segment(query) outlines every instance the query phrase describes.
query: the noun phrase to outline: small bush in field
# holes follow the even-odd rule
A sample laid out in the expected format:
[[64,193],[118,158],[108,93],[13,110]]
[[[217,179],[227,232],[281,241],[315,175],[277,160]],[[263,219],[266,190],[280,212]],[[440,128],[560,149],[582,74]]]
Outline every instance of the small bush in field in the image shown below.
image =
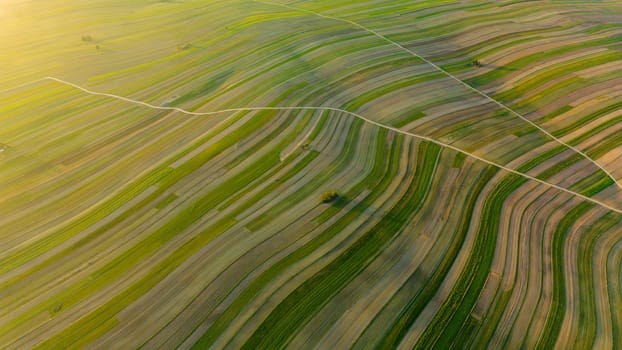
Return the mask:
[[339,196],[338,192],[334,191],[329,191],[322,193],[321,198],[320,198],[322,203],[329,203],[335,201]]

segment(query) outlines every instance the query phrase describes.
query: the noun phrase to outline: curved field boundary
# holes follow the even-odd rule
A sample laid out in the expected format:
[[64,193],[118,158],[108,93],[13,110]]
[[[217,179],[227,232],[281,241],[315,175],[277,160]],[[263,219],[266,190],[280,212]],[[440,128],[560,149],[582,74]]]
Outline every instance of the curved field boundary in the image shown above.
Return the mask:
[[420,135],[406,131],[380,123],[353,112],[333,107],[311,106],[258,107],[245,107],[225,109],[216,111],[202,112],[195,112],[189,111],[176,107],[163,107],[117,95],[93,91],[76,84],[54,77],[46,77],[37,81],[45,79],[55,81],[59,83],[71,86],[88,94],[112,98],[158,110],[175,111],[189,115],[196,116],[207,116],[230,112],[253,111],[267,111],[271,110],[275,111],[290,110],[316,110],[340,112],[357,118],[365,122],[397,133],[424,140],[453,150],[486,163],[526,178],[579,197],[585,200],[613,211],[622,214],[622,209],[618,209],[598,200],[589,197],[576,192],[529,175],[486,159],[461,149],[426,136]]
[[343,18],[326,15],[311,10],[303,9],[288,5],[279,3],[254,0],[254,1],[266,4],[283,7],[297,11],[301,11],[324,18],[348,23],[361,29],[393,45],[406,52],[423,61],[453,80],[457,82],[505,110],[525,121],[542,132],[550,138],[567,147],[587,159],[604,172],[613,180],[621,190],[622,186],[612,174],[595,160],[580,150],[563,141],[552,134],[513,109],[482,91],[476,88],[455,76],[443,68],[415,52],[381,34],[354,21]]

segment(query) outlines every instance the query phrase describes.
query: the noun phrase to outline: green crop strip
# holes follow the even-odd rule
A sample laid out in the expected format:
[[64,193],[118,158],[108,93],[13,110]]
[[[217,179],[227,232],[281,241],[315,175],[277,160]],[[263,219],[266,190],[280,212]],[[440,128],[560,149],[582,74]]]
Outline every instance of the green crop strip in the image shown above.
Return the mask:
[[467,157],[467,155],[463,153],[457,153],[454,159],[452,166],[454,168],[461,168],[465,161]]
[[591,225],[582,236],[578,244],[578,253],[577,262],[578,272],[577,277],[579,284],[579,297],[578,301],[579,309],[579,313],[578,332],[577,337],[578,343],[575,345],[577,349],[584,349],[593,348],[596,335],[597,327],[595,299],[593,275],[594,268],[595,246],[600,237],[620,222],[620,215],[616,213],[607,213]]
[[512,174],[504,178],[491,193],[490,197],[485,201],[477,233],[472,251],[462,272],[452,291],[432,321],[427,327],[416,346],[415,349],[448,348],[457,339],[457,335],[467,319],[483,287],[490,270],[496,245],[497,233],[500,223],[500,218],[503,205],[510,194],[528,180]]
[[[451,245],[437,268],[433,271],[420,292],[412,297],[408,303],[402,310],[399,316],[387,330],[375,347],[377,349],[384,349],[397,347],[412,325],[420,314],[436,293],[441,284],[454,262],[463,244],[471,223],[473,212],[479,196],[482,190],[498,171],[496,168],[489,167],[481,176],[479,180],[474,187],[470,189],[461,217],[460,223],[457,228]],[[421,273],[418,269],[410,278],[409,280],[422,278]],[[405,282],[406,287],[410,282]]]
[[477,54],[476,57],[467,57],[450,63],[442,64],[442,68],[452,74],[457,74],[469,70],[473,70],[474,68],[472,64],[475,59],[483,59],[483,58],[498,52],[506,49],[511,48],[519,44],[526,42],[535,41],[543,38],[541,37],[534,37],[530,38],[524,38],[514,41],[489,49],[484,52]]
[[[213,95],[210,99],[206,99],[203,103],[207,103],[212,99],[246,84],[257,78],[259,78],[276,69],[289,63],[295,62],[301,59],[306,55],[308,55],[327,46],[340,44],[369,36],[367,33],[351,33],[349,36],[319,43],[317,43],[312,47],[299,52],[296,52],[296,47],[289,48],[296,53],[287,55],[287,59],[282,59],[266,68],[251,75],[233,84]],[[288,80],[293,74],[281,74],[283,78],[288,77]],[[313,63],[319,65],[318,61]],[[363,48],[363,46],[359,46],[358,48]]]
[[478,14],[450,22],[443,23],[439,25],[425,29],[392,35],[390,39],[400,42],[408,42],[412,38],[413,34],[418,38],[440,38],[444,38],[448,33],[457,32],[467,27],[479,24],[486,21],[491,21],[516,18],[521,16],[528,15],[534,11],[533,7],[526,9],[515,9],[493,14]]
[[[622,339],[621,340],[620,332],[622,332],[622,313],[618,312],[622,306],[622,282],[619,278],[622,272],[622,266],[611,266],[612,256],[613,256],[612,252],[615,248],[615,243],[611,248],[607,255],[607,276],[613,280],[612,282],[607,284],[607,291],[611,297],[610,301],[609,310],[612,316],[611,318],[613,331],[612,332],[613,344],[620,344]],[[622,223],[622,218],[618,221]],[[619,280],[615,281],[616,277]]]
[[573,109],[573,107],[568,105],[566,105],[562,107],[538,119],[537,121],[542,122],[548,121],[553,119]]
[[[290,170],[281,176],[278,181],[274,181],[248,200],[239,205],[236,201],[243,197],[247,193],[242,191],[238,195],[231,197],[233,198],[218,209],[223,210],[232,205],[238,204],[235,213],[240,213],[249,208],[254,204],[277,189],[281,184],[281,182],[288,180],[304,169],[314,161],[320,154],[318,151],[311,151],[303,158]],[[270,173],[265,175],[265,180],[259,180],[256,182],[260,183],[266,180],[276,173],[276,171],[282,169],[282,165]]]
[[552,261],[553,285],[551,306],[541,335],[536,346],[537,349],[553,349],[560,332],[563,319],[566,309],[566,291],[564,277],[564,243],[570,230],[577,220],[594,207],[592,203],[583,202],[570,210],[560,221],[552,237]]
[[[608,22],[621,13],[613,0],[580,3],[512,0],[485,2],[379,0],[368,3],[345,0],[302,2],[227,0],[187,3],[163,1],[114,5],[97,0],[65,6],[18,4],[31,15],[0,21],[0,27],[31,26],[16,31],[6,50],[11,60],[0,93],[0,244],[7,247],[0,260],[0,348],[170,347],[253,348],[315,347],[334,348],[478,348],[535,344],[544,349],[562,343],[578,348],[620,344],[621,251],[618,187],[599,167],[615,154],[622,141],[620,99],[614,86],[622,79],[620,25]],[[432,68],[435,64],[514,109],[599,162],[596,166]],[[538,252],[533,271],[522,271],[521,244],[536,231]],[[20,85],[26,79],[48,75],[63,77],[95,91],[81,91],[43,79]],[[480,159],[393,130],[416,124],[418,132]],[[206,115],[145,108],[140,101],[154,106],[177,106]],[[490,161],[515,168],[523,177],[484,163]],[[54,32],[43,30],[60,18]],[[528,196],[529,187],[543,194]],[[365,116],[346,115],[345,109]]]
[[201,86],[195,90],[190,91],[179,97],[174,100],[171,104],[177,106],[184,104],[186,102],[208,94],[214,91],[224,83],[227,79],[233,75],[232,69],[227,71],[219,72],[214,78],[205,83]]
[[331,263],[296,289],[275,308],[243,346],[243,349],[272,349],[283,348],[294,332],[298,328],[325,304],[330,297],[339,291],[375,258],[383,247],[396,235],[401,232],[403,223],[412,213],[417,211],[427,195],[430,181],[435,170],[433,166],[440,152],[440,147],[429,144],[422,144],[421,154],[426,154],[417,164],[417,176],[407,192],[400,200],[380,222],[360,238],[357,242]]
[[343,106],[343,109],[353,111],[357,110],[368,102],[393,92],[424,82],[436,79],[440,79],[444,76],[438,72],[433,72],[408,78],[401,80],[391,82],[383,86],[380,86],[368,92],[362,94],[357,97]]
[[[573,123],[563,128],[555,130],[551,133],[557,137],[560,137],[570,133],[584,126],[595,119],[605,116],[622,108],[622,102],[619,102],[600,109],[585,116]],[[622,121],[622,116],[612,119],[590,130],[578,137],[571,140],[568,144],[576,145],[586,140],[609,127]]]
[[[264,173],[279,163],[278,155],[269,153],[247,167],[247,171],[242,171],[240,175],[229,179],[166,223],[154,233],[116,258],[89,279],[87,284],[79,287],[79,295],[74,292],[70,294],[72,299],[60,300],[57,304],[70,306],[85,293],[100,288],[104,283],[108,283],[127,269],[157,250],[166,242],[197,220],[223,200],[236,193],[259,174]],[[237,222],[233,219],[241,210],[237,210],[205,230],[167,257],[165,261],[152,271],[143,280],[124,292],[127,296],[121,299],[116,299],[101,307],[79,322],[64,330],[47,344],[42,344],[44,348],[53,344],[60,347],[69,345],[76,346],[76,331],[84,332],[85,326],[91,336],[79,340],[78,344],[85,343],[110,327],[115,326],[113,322],[103,329],[97,325],[96,320],[102,320],[114,310],[120,310],[141,295],[138,291],[146,292],[145,286],[153,286],[177,266],[214,238]],[[93,279],[101,282],[93,285]],[[286,139],[282,144],[287,144],[290,140]],[[294,132],[290,137],[295,137]],[[256,201],[261,197],[255,197]]]
[[[505,41],[509,39],[518,39],[495,47],[479,54],[480,57],[485,57],[491,54],[510,47],[526,42],[542,39],[544,37],[538,36],[532,36],[532,35],[558,32],[572,28],[579,23],[573,23],[549,28],[528,30],[504,34],[478,43],[463,49],[445,55],[431,57],[435,61],[445,61],[467,55],[473,52],[490,46],[497,43]],[[465,60],[447,65],[448,68],[460,65],[467,66],[473,59],[465,59]],[[446,68],[445,64],[442,68]]]
[[235,224],[235,221],[229,218],[225,218],[201,233],[192,240],[176,251],[155,267],[144,277],[106,303],[52,337],[37,346],[36,349],[56,349],[81,348],[116,325],[115,315],[152,288],[200,248]]
[[[296,251],[277,262],[255,279],[203,335],[194,346],[195,349],[210,347],[218,336],[233,320],[242,310],[265,286],[276,278],[286,269],[309,255],[327,242],[359,215],[359,210],[372,203],[381,195],[386,187],[390,184],[392,177],[397,171],[400,148],[395,142],[390,151],[390,157],[380,157],[376,156],[379,161],[375,162],[372,170],[369,176],[361,182],[374,188],[373,192],[353,210],[347,212],[344,216],[328,229],[321,233]],[[377,140],[377,147],[381,148],[386,142],[386,130]],[[331,211],[334,215],[334,210],[329,209]]]
[[564,146],[558,146],[556,147],[538,155],[538,156],[530,159],[526,162],[520,165],[516,170],[520,172],[525,173],[546,161],[559,154],[560,154],[568,149]]
[[176,199],[179,197],[176,194],[172,193],[165,198],[156,205],[156,209],[158,209],[160,210],[164,208],[170,204]]
[[[241,176],[230,178],[213,191],[197,200],[140,242],[126,250],[90,276],[57,294],[52,298],[21,315],[21,317],[6,325],[2,329],[9,330],[24,322],[45,309],[53,310],[59,305],[63,305],[63,310],[77,303],[116,279],[132,267],[158,250],[167,242],[188,227],[229,196],[235,193],[240,185],[249,182],[259,173],[263,173],[278,163],[278,156],[273,162],[267,156],[250,165],[247,172],[243,172]],[[211,152],[214,157],[221,149],[216,148]],[[250,133],[253,128],[243,129]],[[233,142],[228,137],[228,142]]]
[[474,331],[470,334],[463,332],[464,336],[468,338],[470,347],[474,349],[481,349],[490,348],[489,342],[492,337],[503,314],[512,295],[512,289],[505,291],[499,291],[499,296],[497,302],[491,308],[492,312],[487,317],[480,333]]
[[[602,53],[597,53],[586,57],[582,57],[574,59],[552,67],[549,67],[539,74],[531,74],[528,79],[518,82],[515,88],[499,94],[495,94],[495,99],[507,103],[509,103],[542,85],[555,79],[564,76],[570,72],[577,72],[583,69],[604,64],[622,59],[622,53],[613,51],[606,51]],[[571,77],[568,82],[585,81],[580,77]],[[563,85],[561,86],[554,86],[550,87],[550,91],[558,91]]]
[[[247,112],[242,112],[239,117],[233,118],[227,123],[223,124],[220,128],[216,128],[194,145],[185,149],[162,165],[157,167],[147,174],[131,183],[111,199],[68,224],[57,232],[46,237],[4,259],[0,264],[0,273],[6,272],[24,264],[105,218],[151,186],[159,184],[159,189],[163,191],[191,172],[195,168],[175,172],[167,166],[184,156],[204,143],[242,117]],[[110,228],[112,224],[117,223],[125,216],[121,216],[105,228]],[[105,230],[99,229],[91,237],[95,237]],[[208,160],[203,157],[197,163],[202,163]],[[41,268],[45,265],[39,265],[29,271]],[[68,254],[72,249],[67,249],[62,254]],[[214,157],[213,150],[207,158]],[[203,153],[192,159],[206,155]],[[233,140],[236,138],[232,137],[226,140]],[[128,212],[138,209],[135,207]]]
[[616,149],[622,142],[622,130],[619,130],[610,134],[604,139],[605,141],[588,148],[584,152],[594,159],[597,159],[605,155],[611,151]]
[[579,162],[585,158],[579,154],[575,154],[559,162],[548,168],[541,173],[536,176],[539,179],[543,180],[547,180],[559,173],[570,166]]
[[514,69],[518,69],[523,68],[531,64],[553,58],[568,53],[582,49],[606,45],[618,43],[621,40],[619,35],[602,39],[594,40],[561,47],[556,49],[538,53],[528,56],[520,58],[512,62],[503,67],[494,69],[493,71],[465,80],[466,83],[474,87],[480,87],[502,78],[509,74]]
[[569,188],[572,190],[578,192],[586,196],[593,196],[607,188],[615,184],[614,180],[613,180],[602,171],[599,170],[582,179],[578,182],[574,184]]
[[254,220],[248,223],[246,227],[251,231],[255,231],[265,226],[277,216],[281,213],[290,208],[291,203],[296,203],[314,192],[319,185],[326,182],[336,171],[345,165],[351,163],[356,151],[357,142],[355,142],[359,137],[363,121],[356,119],[352,124],[352,129],[348,132],[345,144],[345,151],[341,153],[336,161],[325,168],[320,175],[307,182],[305,186],[294,193],[285,201],[280,202],[275,205],[268,211]]
[[[379,186],[383,188],[388,184],[383,182],[379,185],[377,182],[378,179],[385,179],[382,181],[389,181],[385,173],[385,152],[395,152],[395,154],[391,154],[392,160],[397,159],[400,151],[404,151],[404,146],[400,147],[392,147],[387,151],[387,146],[382,144],[383,141],[386,142],[389,132],[385,129],[380,129],[377,139],[378,139],[375,148],[375,154],[374,163],[370,173],[363,181],[359,181],[346,192],[341,195],[336,203],[325,210],[314,219],[314,222],[321,224],[328,220],[340,211],[341,211],[343,206],[349,202],[367,188],[373,189],[372,193],[362,201],[370,206],[378,196],[376,193],[375,188]],[[396,134],[394,140],[394,145],[405,145],[404,135]],[[391,163],[391,170],[394,176],[393,169],[393,163]],[[352,210],[357,210],[362,207],[358,207]]]
[[159,167],[147,176],[135,182],[129,186],[127,190],[121,192],[106,203],[99,210],[95,210],[88,214],[74,221],[68,226],[57,234],[48,236],[24,249],[13,254],[0,263],[0,274],[16,268],[26,263],[71,237],[102,220],[123,204],[143,192],[149,187],[155,184],[169,174],[170,170],[163,167]]
[[584,33],[589,34],[595,34],[599,32],[614,28],[616,29],[618,28],[622,28],[622,24],[618,23],[604,23],[600,24],[594,25],[584,30]]
[[[278,187],[280,182],[284,181],[292,177],[298,171],[305,167],[319,155],[319,151],[311,150],[302,160],[295,165],[293,169],[289,171],[260,192],[267,194],[266,190],[269,188],[273,190]],[[299,155],[304,151],[301,149],[296,149],[288,158],[283,160],[280,164],[271,171],[258,178],[254,182],[247,184],[251,187],[253,183],[262,183],[269,180],[273,177],[286,166],[296,159],[294,158]],[[282,149],[288,146],[303,129],[306,124],[309,123],[313,115],[313,112],[309,112],[303,117],[302,122],[298,123],[294,130],[277,145],[276,149]],[[241,191],[233,196],[219,206],[217,209],[221,211],[238,202],[246,193],[246,191]],[[314,130],[312,135],[305,141],[312,142],[316,137],[327,117],[325,116],[320,116],[321,120]],[[231,163],[239,163],[235,161]]]
[[[595,82],[593,81],[579,77],[573,77],[560,81],[547,87],[546,90],[522,100],[520,99],[512,104],[514,110],[524,115],[527,115],[535,112],[545,107],[555,103],[565,97],[569,92],[578,91],[589,86]],[[525,94],[529,93],[525,90]]]
[[[127,269],[159,248],[163,243],[194,222],[215,205],[229,196],[228,191],[235,190],[242,184],[248,183],[259,173],[265,171],[279,162],[278,155],[268,154],[257,161],[254,165],[249,167],[250,171],[244,172],[244,176],[235,177],[227,181],[221,186],[225,191],[215,191],[216,195],[212,194],[205,197],[186,209],[147,238],[141,243],[131,248],[94,274],[90,278],[75,285],[79,293],[70,288],[58,294],[53,298],[26,313],[3,328],[11,329],[27,319],[33,316],[42,309],[55,309],[57,305],[63,305],[63,310],[83,299],[90,293],[99,289]],[[228,136],[203,153],[204,157],[200,163],[194,165],[195,168],[217,155],[222,150],[236,142],[236,138]],[[244,137],[264,124],[259,122],[264,118],[253,118],[244,125],[247,127],[236,130],[240,137]],[[176,182],[169,181],[171,176],[167,177],[169,187],[181,179],[178,174]],[[183,174],[188,174],[191,169],[186,169]],[[268,114],[274,114],[274,110]],[[211,155],[205,156],[206,152]]]
[[[241,152],[237,152],[235,158],[227,165],[227,169],[231,169],[238,165],[247,159],[259,149],[267,145],[285,131],[289,125],[289,123],[281,121],[279,125],[271,131],[267,133],[263,133],[260,140],[254,143],[252,147]],[[301,118],[303,122],[299,122],[293,132],[289,133],[286,141],[289,142],[293,140],[296,136],[296,131],[300,131],[304,126],[310,120],[311,116],[308,112]],[[295,118],[298,111],[284,111],[288,114],[287,116],[289,119],[289,114],[293,114]],[[274,116],[276,117],[284,113],[279,111],[274,111]],[[289,143],[283,142],[279,142],[280,147],[285,147]]]

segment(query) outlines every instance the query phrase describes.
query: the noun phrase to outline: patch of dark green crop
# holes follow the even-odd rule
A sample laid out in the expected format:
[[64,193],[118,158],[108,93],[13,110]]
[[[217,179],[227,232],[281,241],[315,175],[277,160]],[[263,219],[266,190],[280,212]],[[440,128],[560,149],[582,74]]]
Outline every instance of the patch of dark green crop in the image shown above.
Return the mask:
[[534,168],[542,163],[569,149],[561,145],[542,153],[537,156],[530,159],[526,162],[520,165],[516,170],[522,173],[525,173]]
[[218,73],[212,78],[199,87],[180,96],[173,101],[171,105],[175,106],[179,106],[189,101],[196,99],[200,97],[205,96],[216,90],[230,78],[234,73],[233,69],[228,69]]

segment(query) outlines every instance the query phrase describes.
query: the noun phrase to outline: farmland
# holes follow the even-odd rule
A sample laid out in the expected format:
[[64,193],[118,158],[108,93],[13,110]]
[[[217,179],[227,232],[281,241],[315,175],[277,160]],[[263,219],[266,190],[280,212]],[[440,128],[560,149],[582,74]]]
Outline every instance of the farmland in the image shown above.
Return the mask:
[[617,1],[263,1],[237,0],[141,1],[0,1],[0,349],[125,348],[241,349],[446,348],[611,349],[622,345],[622,8]]

